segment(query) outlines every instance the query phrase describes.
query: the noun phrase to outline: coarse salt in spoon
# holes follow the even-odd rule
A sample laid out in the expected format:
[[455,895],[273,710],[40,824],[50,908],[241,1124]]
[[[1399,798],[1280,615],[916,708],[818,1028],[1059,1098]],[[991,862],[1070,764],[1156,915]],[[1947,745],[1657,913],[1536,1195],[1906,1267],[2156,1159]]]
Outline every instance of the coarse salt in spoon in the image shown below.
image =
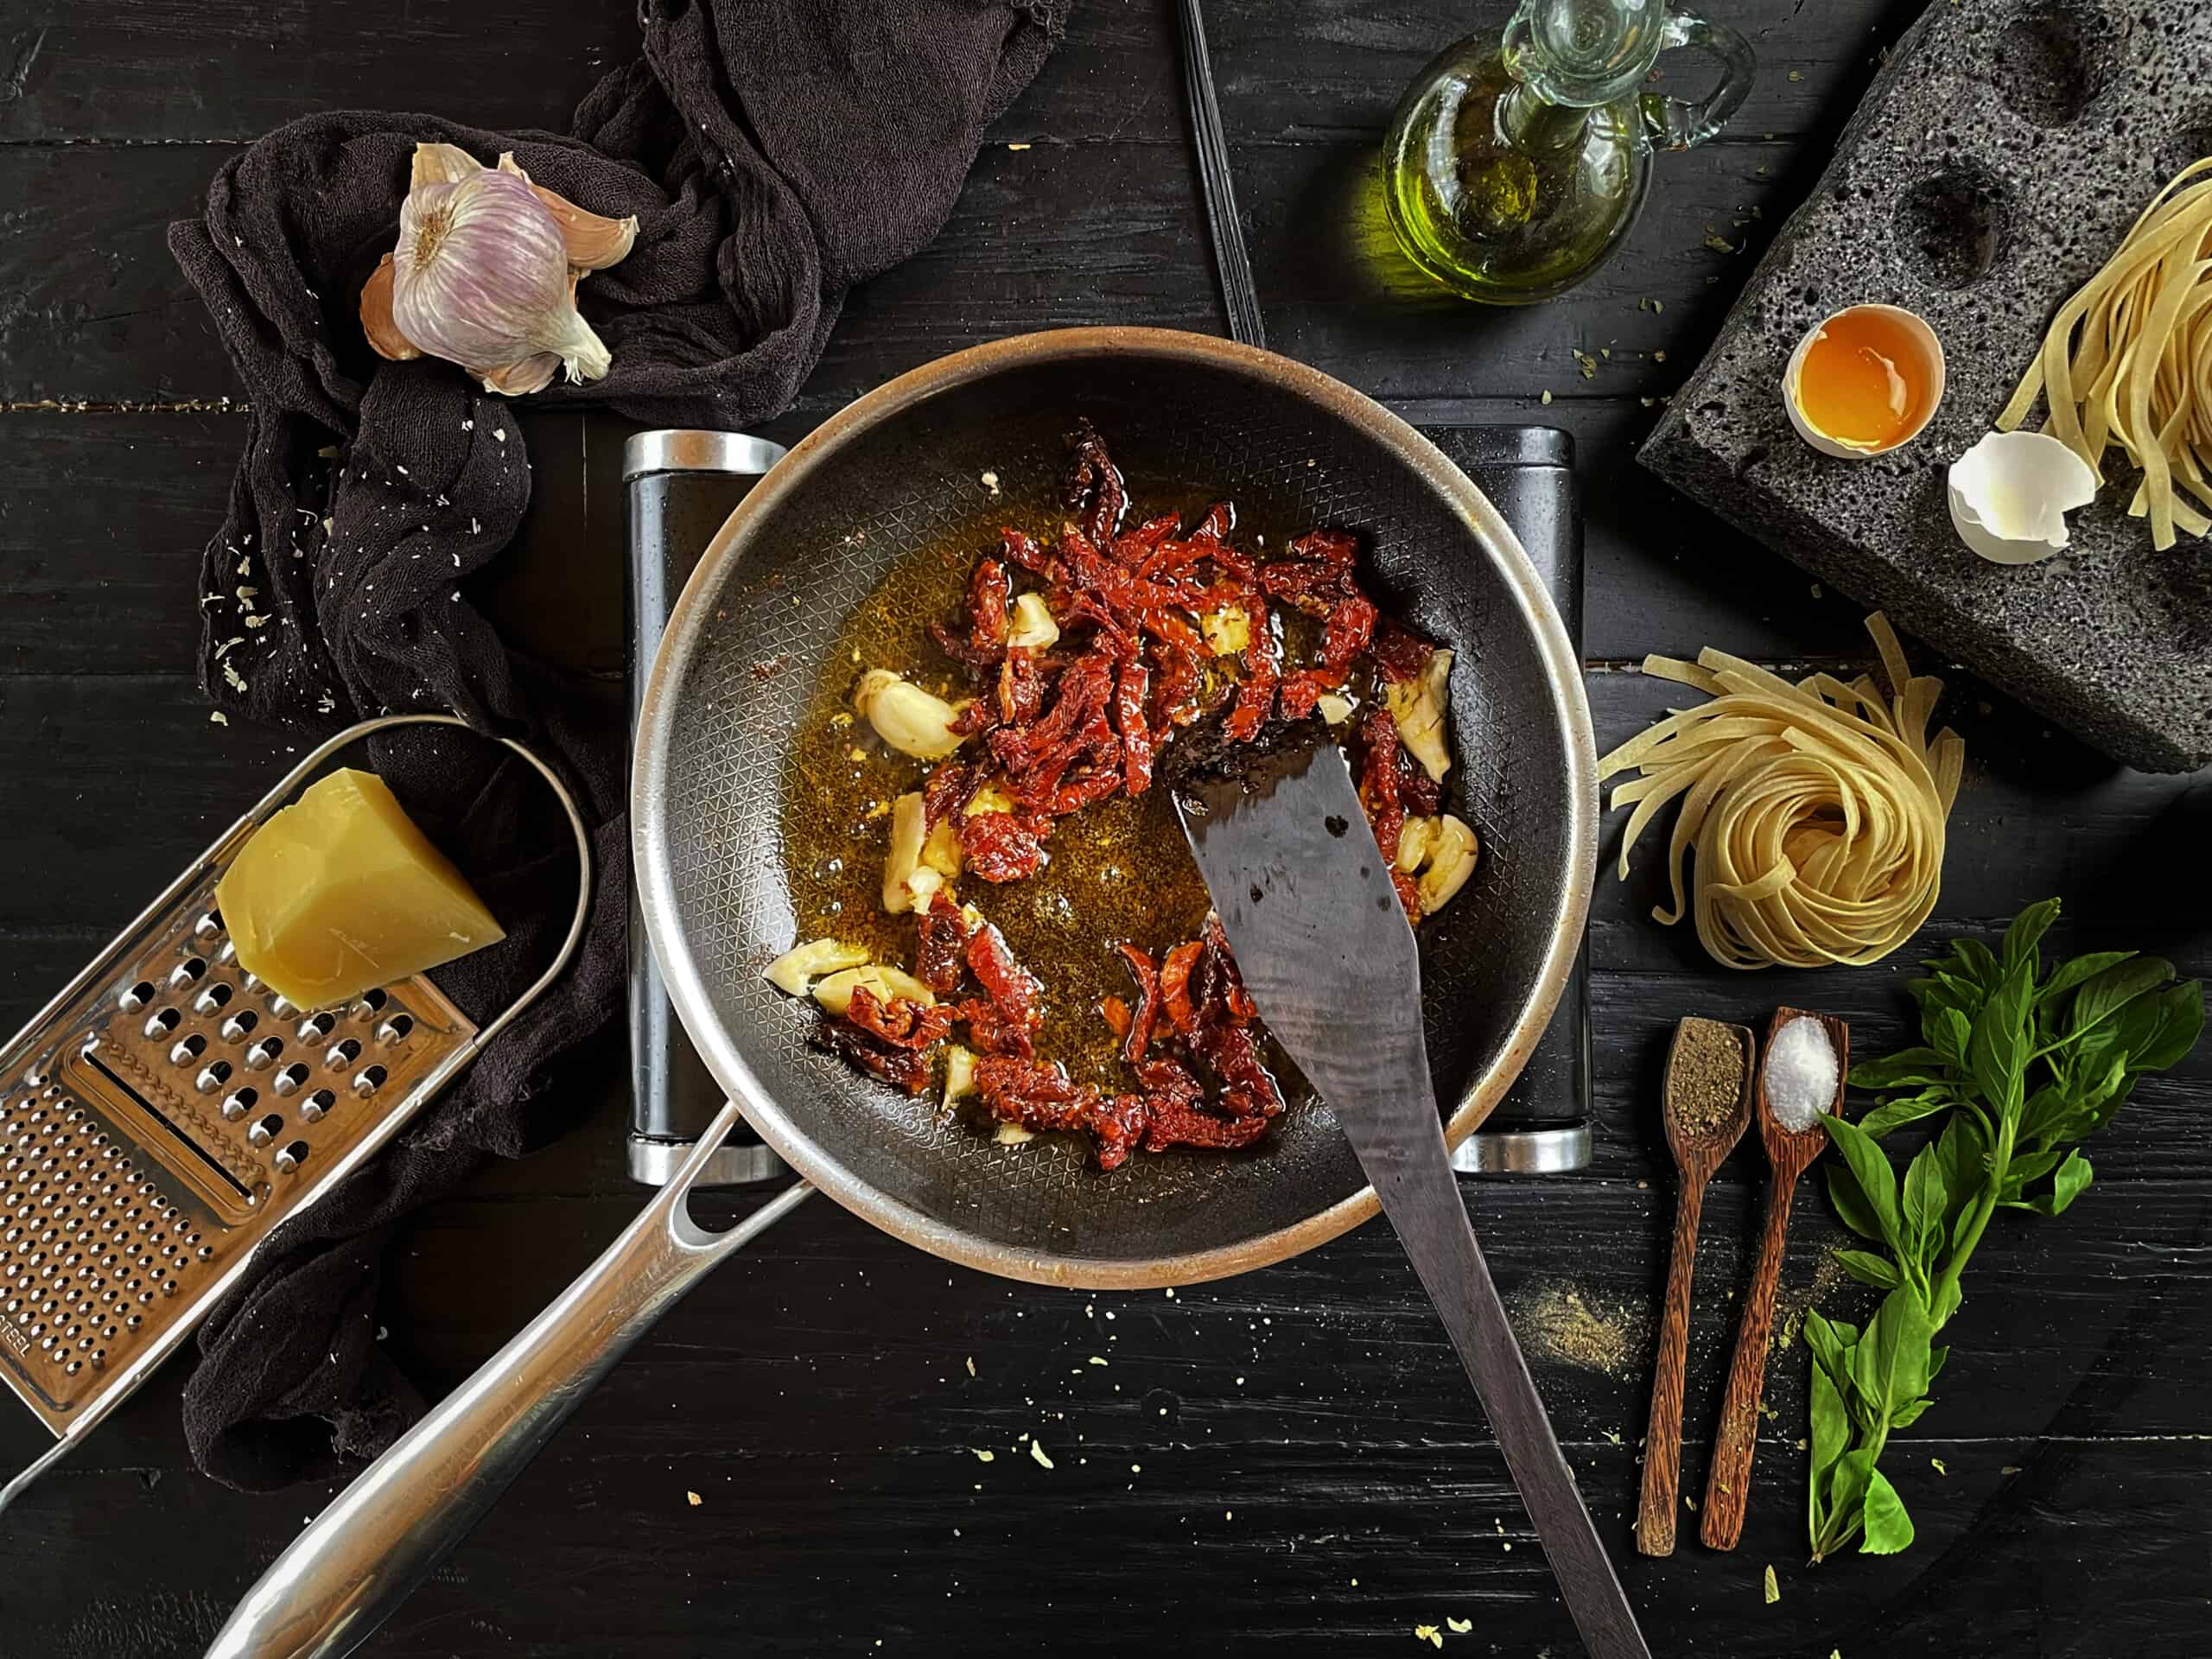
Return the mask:
[[1848,1029],[1840,1020],[1783,1006],[1773,1016],[1758,1076],[1760,1132],[1771,1168],[1765,1215],[1751,1292],[1747,1298],[1726,1386],[1703,1511],[1700,1536],[1710,1548],[1731,1549],[1740,1537],[1747,1502],[1775,1301],[1794,1192],[1799,1178],[1828,1144],[1821,1114],[1840,1112],[1848,1061]]
[[1669,1272],[1646,1437],[1636,1545],[1648,1556],[1671,1555],[1675,1544],[1687,1340],[1698,1229],[1705,1189],[1713,1173],[1740,1139],[1751,1116],[1754,1042],[1750,1028],[1692,1016],[1680,1021],[1669,1052],[1662,1095],[1663,1122],[1680,1177]]

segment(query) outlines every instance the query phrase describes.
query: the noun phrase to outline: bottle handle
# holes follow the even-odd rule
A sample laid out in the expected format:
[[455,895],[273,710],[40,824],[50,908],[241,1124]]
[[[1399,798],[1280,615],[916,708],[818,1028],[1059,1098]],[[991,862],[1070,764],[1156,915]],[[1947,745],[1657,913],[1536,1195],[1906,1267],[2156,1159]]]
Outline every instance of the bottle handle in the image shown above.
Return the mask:
[[1662,51],[1680,47],[1699,47],[1720,60],[1723,73],[1719,86],[1703,99],[1694,102],[1646,92],[1637,99],[1646,138],[1654,147],[1681,151],[1712,139],[1741,105],[1755,81],[1755,59],[1750,42],[1734,29],[1711,21],[1694,11],[1677,9],[1670,11],[1662,34]]

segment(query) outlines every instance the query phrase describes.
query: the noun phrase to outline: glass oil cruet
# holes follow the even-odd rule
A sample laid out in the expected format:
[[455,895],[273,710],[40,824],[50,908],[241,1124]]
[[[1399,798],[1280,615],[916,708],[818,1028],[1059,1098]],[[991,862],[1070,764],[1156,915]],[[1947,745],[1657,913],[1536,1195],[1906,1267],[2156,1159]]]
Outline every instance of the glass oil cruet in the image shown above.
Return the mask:
[[[1523,0],[1497,43],[1473,35],[1448,48],[1428,64],[1404,94],[1384,144],[1382,168],[1386,213],[1406,253],[1430,276],[1470,299],[1505,305],[1538,302],[1575,286],[1613,253],[1635,220],[1647,190],[1652,148],[1686,149],[1713,137],[1744,100],[1753,81],[1752,48],[1738,32],[1660,0]],[[1692,103],[1641,90],[1661,52],[1678,46],[1699,46],[1720,60],[1722,80],[1705,99]]]

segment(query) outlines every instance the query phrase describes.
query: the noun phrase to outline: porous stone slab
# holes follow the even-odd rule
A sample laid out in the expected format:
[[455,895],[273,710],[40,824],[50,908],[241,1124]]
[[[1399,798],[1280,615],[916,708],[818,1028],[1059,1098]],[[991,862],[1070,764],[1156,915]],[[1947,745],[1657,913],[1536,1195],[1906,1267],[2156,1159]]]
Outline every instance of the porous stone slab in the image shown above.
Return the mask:
[[[1889,57],[1812,195],[1776,236],[1707,355],[1640,452],[1643,463],[1729,520],[2118,760],[2147,771],[2188,771],[2212,761],[2212,541],[2181,537],[2168,552],[2152,550],[2146,523],[2126,516],[2136,477],[2115,449],[2099,501],[2073,516],[2072,546],[2041,565],[1999,568],[1959,543],[1948,519],[1945,467],[1993,426],[2062,302],[2098,270],[2159,188],[2190,161],[2212,156],[2212,4],[2190,0],[1935,0]],[[1901,303],[1928,320],[1946,348],[1948,385],[1941,410],[1918,438],[1886,457],[1855,461],[1818,454],[1793,432],[1780,395],[1786,359],[1808,329],[1847,304]]]

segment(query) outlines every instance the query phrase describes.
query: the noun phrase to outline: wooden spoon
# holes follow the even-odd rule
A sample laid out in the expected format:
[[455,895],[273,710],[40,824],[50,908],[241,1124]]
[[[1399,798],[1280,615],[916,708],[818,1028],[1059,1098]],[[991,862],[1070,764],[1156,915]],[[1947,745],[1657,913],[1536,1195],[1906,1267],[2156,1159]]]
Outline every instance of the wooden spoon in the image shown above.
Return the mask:
[[[1753,1086],[1753,1034],[1748,1027],[1691,1017],[1680,1021],[1669,1053],[1662,1097],[1663,1122],[1680,1177],[1667,1286],[1646,1436],[1637,1545],[1646,1556],[1670,1556],[1675,1548],[1687,1339],[1698,1230],[1705,1188],[1715,1170],[1739,1140],[1749,1122]],[[1694,1027],[1710,1027],[1734,1043],[1741,1058],[1742,1077],[1736,1100],[1726,1116],[1710,1128],[1698,1131],[1684,1120],[1684,1079],[1681,1065],[1685,1037]]]
[[1801,1176],[1828,1145],[1825,1130],[1817,1122],[1808,1129],[1793,1133],[1776,1117],[1768,1096],[1765,1073],[1775,1039],[1785,1026],[1800,1017],[1812,1017],[1823,1027],[1835,1051],[1838,1065],[1836,1092],[1827,1110],[1840,1113],[1848,1068],[1848,1030],[1843,1020],[1783,1006],[1772,1016],[1757,1084],[1761,1137],[1771,1166],[1764,1220],[1751,1293],[1745,1305],[1724,1399],[1703,1511],[1700,1536],[1707,1547],[1724,1550],[1736,1547],[1746,1510],[1774,1308],[1794,1190]]

